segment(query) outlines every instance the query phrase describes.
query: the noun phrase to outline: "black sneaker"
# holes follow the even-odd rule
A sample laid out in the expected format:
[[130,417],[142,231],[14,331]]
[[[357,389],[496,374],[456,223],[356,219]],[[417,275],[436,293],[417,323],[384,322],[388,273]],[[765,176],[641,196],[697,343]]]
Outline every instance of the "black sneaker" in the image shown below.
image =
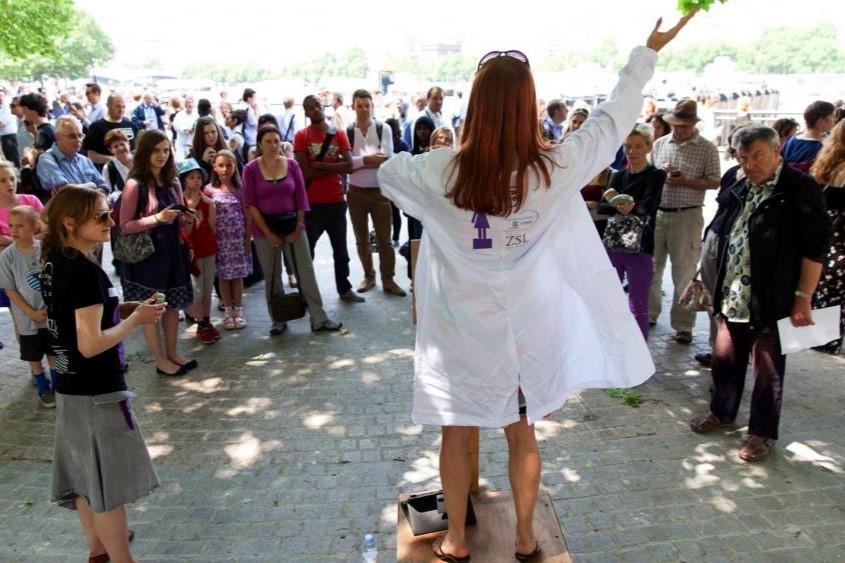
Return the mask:
[[38,395],[43,406],[47,408],[55,408],[56,404],[55,397],[55,393],[51,390]]
[[367,300],[363,297],[357,294],[351,289],[344,294],[340,294],[339,297],[342,301],[351,302],[364,302]]
[[712,359],[712,353],[699,353],[694,356],[697,361],[703,366],[710,367]]

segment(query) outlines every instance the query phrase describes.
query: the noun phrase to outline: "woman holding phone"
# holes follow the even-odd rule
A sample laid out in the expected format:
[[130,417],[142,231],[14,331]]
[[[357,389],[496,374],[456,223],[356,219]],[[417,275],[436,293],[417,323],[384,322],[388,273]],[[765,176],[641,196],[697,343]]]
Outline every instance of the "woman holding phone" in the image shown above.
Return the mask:
[[150,130],[141,137],[133,161],[133,166],[123,191],[120,212],[121,232],[127,234],[149,231],[155,250],[148,258],[134,264],[124,263],[123,279],[124,299],[128,301],[142,301],[157,293],[162,293],[168,305],[161,322],[164,335],[164,345],[157,325],[144,326],[144,335],[155,361],[156,371],[159,375],[172,376],[183,375],[198,366],[196,360],[187,360],[177,352],[178,312],[194,302],[186,251],[180,237],[182,214],[189,212],[184,206],[184,201],[170,141],[162,131]]
[[154,299],[120,304],[117,292],[95,258],[93,250],[108,241],[113,223],[106,197],[97,190],[81,187],[66,187],[54,195],[46,209],[46,231],[43,241],[41,291],[45,302],[52,345],[57,358],[56,397],[57,410],[53,467],[52,500],[63,507],[76,510],[89,548],[89,562],[102,563],[109,560],[122,563],[133,561],[128,547],[134,534],[127,528],[125,505],[149,494],[159,483],[131,405],[132,394],[126,386],[123,340],[137,326],[153,327],[165,312],[166,303],[156,304]]

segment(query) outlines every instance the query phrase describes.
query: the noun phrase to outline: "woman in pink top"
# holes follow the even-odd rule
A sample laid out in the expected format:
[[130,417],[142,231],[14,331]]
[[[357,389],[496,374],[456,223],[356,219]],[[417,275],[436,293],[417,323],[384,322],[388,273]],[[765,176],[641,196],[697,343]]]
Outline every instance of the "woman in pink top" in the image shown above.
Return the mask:
[[[312,331],[337,331],[342,325],[329,319],[324,309],[311,258],[304,220],[304,213],[310,209],[305,189],[303,175],[296,159],[282,157],[280,153],[281,137],[277,128],[269,124],[261,128],[256,136],[261,155],[245,166],[243,174],[244,191],[243,196],[244,206],[252,221],[252,234],[257,255],[265,276],[265,295],[269,314],[272,320],[271,302],[274,296],[284,294],[281,278],[283,251],[288,262],[295,266],[300,292],[305,301],[311,320]],[[287,329],[287,323],[273,319],[270,335],[280,335]]]
[[168,308],[161,319],[164,335],[164,351],[162,347],[158,324],[144,325],[144,335],[155,360],[157,374],[168,376],[183,375],[198,366],[196,360],[187,360],[177,352],[177,332],[179,320],[179,310],[188,307],[194,301],[186,252],[180,237],[184,200],[168,136],[157,130],[149,130],[140,140],[133,161],[133,166],[121,196],[120,215],[120,229],[124,234],[149,232],[154,246],[154,254],[134,264],[123,263],[123,296],[125,301],[143,301],[158,293],[164,294]]

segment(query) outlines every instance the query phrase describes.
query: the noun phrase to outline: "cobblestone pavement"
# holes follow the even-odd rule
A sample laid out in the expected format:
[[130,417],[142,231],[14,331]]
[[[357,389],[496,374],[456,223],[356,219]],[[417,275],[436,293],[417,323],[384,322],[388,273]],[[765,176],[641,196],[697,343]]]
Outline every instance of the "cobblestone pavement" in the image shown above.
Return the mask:
[[[128,510],[137,537],[132,550],[141,561],[250,560],[303,562],[356,561],[362,535],[375,531],[383,561],[395,561],[395,498],[399,494],[437,486],[438,430],[414,425],[410,420],[413,334],[408,298],[390,297],[378,289],[367,294],[367,304],[346,305],[335,298],[327,241],[321,241],[317,269],[328,312],[351,330],[348,334],[311,334],[307,320],[294,322],[286,335],[271,339],[260,285],[249,290],[246,299],[248,329],[224,334],[220,343],[203,349],[195,340],[193,328],[182,332],[181,346],[199,359],[200,369],[180,379],[158,378],[145,356],[140,330],[129,341],[131,387],[139,394],[135,406],[163,487]],[[672,343],[664,315],[649,341],[659,372],[639,389],[643,405],[634,409],[598,390],[583,392],[538,427],[544,463],[543,486],[551,495],[575,561],[841,561],[845,552],[845,439],[841,430],[845,427],[845,359],[806,351],[788,360],[781,439],[773,456],[753,466],[736,458],[743,428],[702,437],[688,431],[688,419],[707,408],[709,373],[696,365],[692,354],[706,349],[706,324],[702,315],[691,348]],[[0,318],[0,424],[0,561],[82,561],[86,549],[74,514],[48,503],[54,413],[40,407],[17,352],[7,311]],[[483,483],[493,489],[508,489],[505,442],[501,431],[482,431],[481,472]],[[353,257],[353,283],[360,279],[360,268]],[[747,421],[747,396],[738,420]]]

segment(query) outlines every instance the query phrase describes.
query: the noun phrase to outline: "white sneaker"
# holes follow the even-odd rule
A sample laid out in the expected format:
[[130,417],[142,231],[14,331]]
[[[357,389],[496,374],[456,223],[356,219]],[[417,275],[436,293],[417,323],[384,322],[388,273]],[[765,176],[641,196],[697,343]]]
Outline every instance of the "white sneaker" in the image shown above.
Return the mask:
[[234,308],[233,316],[234,328],[237,329],[242,329],[246,327],[247,323],[243,315],[243,309],[240,305]]

